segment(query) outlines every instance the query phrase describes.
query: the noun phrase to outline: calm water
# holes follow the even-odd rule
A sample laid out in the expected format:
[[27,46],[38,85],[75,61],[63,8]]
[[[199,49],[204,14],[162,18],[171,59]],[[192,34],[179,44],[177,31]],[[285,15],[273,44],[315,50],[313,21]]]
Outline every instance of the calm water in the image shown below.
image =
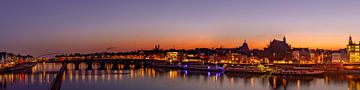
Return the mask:
[[[73,65],[69,65],[69,70],[64,73],[63,77],[62,90],[116,90],[120,89],[127,90],[170,90],[168,89],[177,90],[360,90],[360,75],[340,75],[334,74],[317,77],[303,76],[302,77],[286,76],[254,75],[245,74],[239,75],[232,75],[220,73],[199,72],[193,71],[173,70],[154,68],[144,68],[136,70],[72,70]],[[47,90],[49,85],[56,75],[57,70],[59,70],[62,64],[56,64],[42,63],[37,65],[30,71],[25,73],[7,74],[1,74],[0,77],[1,90]],[[81,69],[85,69],[85,65],[81,65]]]

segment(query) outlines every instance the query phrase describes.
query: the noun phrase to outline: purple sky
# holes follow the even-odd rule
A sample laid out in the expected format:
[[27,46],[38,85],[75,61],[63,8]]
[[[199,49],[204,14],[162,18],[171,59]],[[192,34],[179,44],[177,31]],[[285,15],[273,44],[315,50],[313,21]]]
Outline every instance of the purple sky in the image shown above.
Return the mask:
[[360,40],[360,0],[348,0],[344,1],[338,0],[224,0],[120,0],[0,0],[0,51],[4,51],[22,54],[40,55],[53,52],[87,52],[106,51],[106,48],[113,47],[117,47],[113,51],[124,51],[140,49],[151,49],[155,44],[159,44],[165,48],[175,48],[218,47],[222,46],[229,47],[234,47],[240,45],[245,39],[249,42],[250,48],[264,48],[274,38],[280,39],[285,35],[293,47],[303,47],[333,49],[344,48],[347,42],[347,38],[351,34],[355,40]]

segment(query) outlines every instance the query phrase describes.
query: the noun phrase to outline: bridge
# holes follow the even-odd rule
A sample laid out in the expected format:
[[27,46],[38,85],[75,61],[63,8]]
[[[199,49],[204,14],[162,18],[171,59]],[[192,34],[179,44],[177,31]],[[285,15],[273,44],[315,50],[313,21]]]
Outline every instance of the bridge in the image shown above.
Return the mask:
[[[56,61],[45,61],[48,63],[61,63],[63,64],[61,68],[52,82],[49,87],[49,90],[60,90],[61,86],[63,73],[67,70],[68,70],[67,68],[68,64],[74,64],[75,70],[80,70],[80,64],[86,64],[86,70],[110,70],[108,69],[110,68],[106,68],[106,64],[111,65],[113,66],[110,69],[111,70],[112,70],[131,69],[130,65],[131,65],[135,66],[132,68],[136,69],[140,69],[142,67],[146,67],[151,64],[152,61],[157,61],[155,60],[137,59],[99,59],[97,60],[74,60]],[[99,64],[100,67],[98,68],[94,68],[93,65],[94,64]],[[124,65],[122,68],[118,67],[118,64],[122,64]]]
[[[125,69],[129,69],[130,67],[130,65],[135,65],[135,68],[141,68],[141,66],[146,66],[151,64],[152,63],[150,62],[155,60],[138,59],[100,59],[96,60],[74,60],[56,61],[47,61],[47,63],[61,63],[64,65],[62,66],[67,66],[69,64],[74,64],[75,68],[75,70],[79,70],[80,68],[80,64],[86,64],[87,67],[86,70],[106,70],[105,65],[106,64],[111,64],[112,66],[111,70],[116,70],[121,69],[116,65],[121,64],[125,65],[124,66],[123,68]],[[92,64],[99,64],[100,68],[93,68]]]

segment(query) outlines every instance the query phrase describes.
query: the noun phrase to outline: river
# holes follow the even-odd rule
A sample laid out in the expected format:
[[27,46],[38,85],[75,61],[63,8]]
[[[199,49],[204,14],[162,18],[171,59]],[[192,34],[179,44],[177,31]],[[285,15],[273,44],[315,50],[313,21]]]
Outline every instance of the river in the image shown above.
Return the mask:
[[[282,76],[264,75],[242,74],[227,74],[221,73],[205,72],[182,70],[174,70],[159,68],[143,68],[135,70],[134,69],[126,70],[85,70],[86,66],[80,64],[81,70],[74,70],[73,66],[69,65],[67,70],[64,74],[61,89],[64,90],[116,90],[120,89],[125,90],[195,90],[360,90],[360,75],[329,74],[322,76]],[[39,63],[31,69],[33,70],[20,73],[0,74],[0,90],[47,90],[50,84],[56,75],[57,71],[61,68],[62,65],[58,63]]]

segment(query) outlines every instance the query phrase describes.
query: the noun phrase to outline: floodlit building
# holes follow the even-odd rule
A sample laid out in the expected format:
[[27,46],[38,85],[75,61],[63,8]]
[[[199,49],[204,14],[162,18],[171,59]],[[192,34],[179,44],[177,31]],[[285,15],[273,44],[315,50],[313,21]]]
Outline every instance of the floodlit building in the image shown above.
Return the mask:
[[178,59],[178,57],[179,53],[174,51],[170,51],[172,52],[167,52],[167,58],[170,62],[173,61],[177,61]]
[[349,62],[352,63],[360,63],[360,43],[357,44],[352,41],[352,37],[350,35],[348,45],[347,44],[347,49],[349,56]]
[[3,66],[5,62],[6,56],[6,52],[0,52],[0,67],[4,67]]
[[249,63],[247,55],[244,55],[240,53],[231,53],[229,56],[228,54],[230,61],[229,63],[235,64],[244,63]]
[[293,48],[292,53],[293,59],[292,57],[294,63],[295,62],[301,64],[310,64],[314,62],[311,62],[310,57],[310,53],[308,48]]
[[7,57],[6,56],[6,52],[0,52],[0,59],[3,58]]
[[342,62],[341,53],[339,52],[335,52],[333,53],[332,54],[332,63],[341,63]]
[[332,58],[331,63],[338,63],[349,62],[349,58],[348,60],[349,56],[348,58],[349,54],[348,56],[347,51],[346,49],[341,49],[339,50],[333,51],[332,54]]

